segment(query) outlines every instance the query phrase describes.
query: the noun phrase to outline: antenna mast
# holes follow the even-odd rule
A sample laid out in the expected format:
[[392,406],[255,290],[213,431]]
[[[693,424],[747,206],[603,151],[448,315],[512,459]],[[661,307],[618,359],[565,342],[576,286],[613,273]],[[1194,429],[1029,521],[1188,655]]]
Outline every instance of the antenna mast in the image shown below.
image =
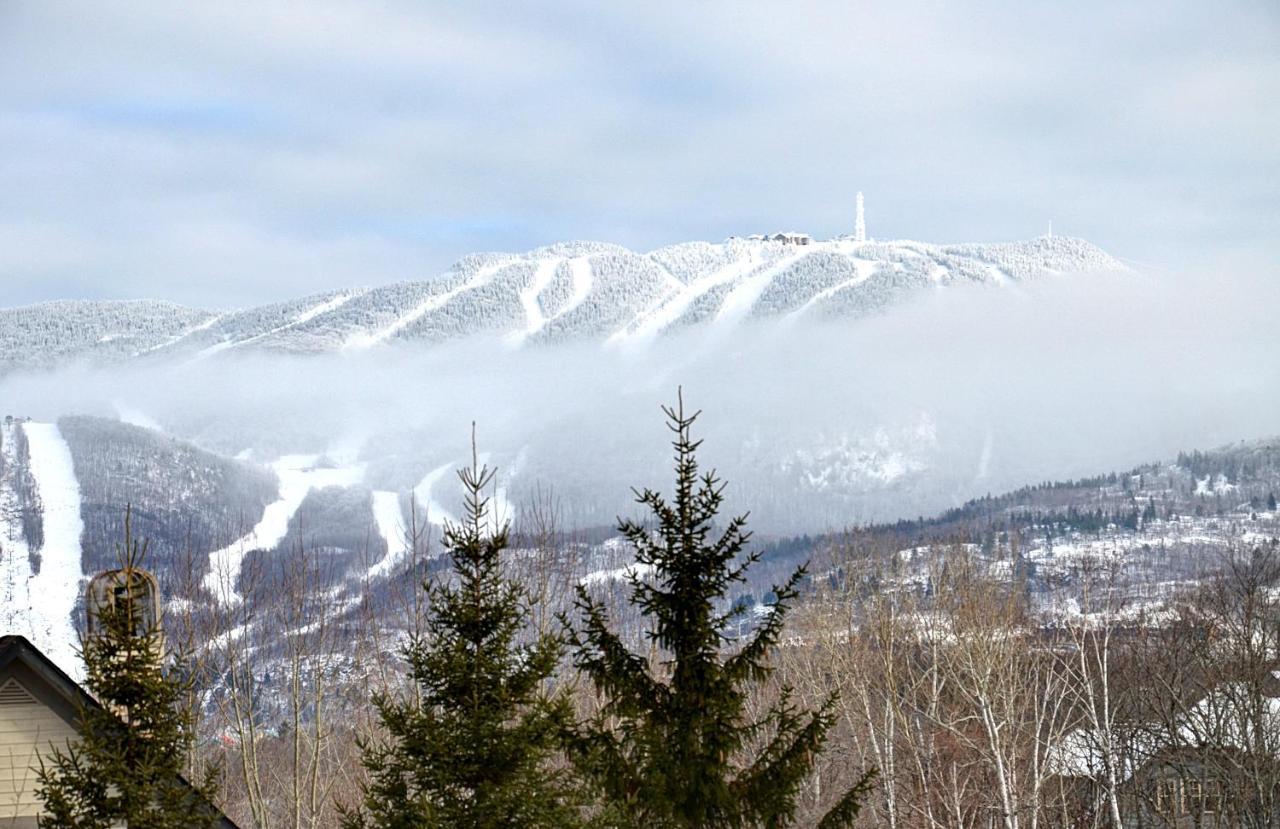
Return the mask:
[[866,230],[863,193],[859,190],[856,197],[856,211],[855,234],[856,241],[862,242],[866,242]]

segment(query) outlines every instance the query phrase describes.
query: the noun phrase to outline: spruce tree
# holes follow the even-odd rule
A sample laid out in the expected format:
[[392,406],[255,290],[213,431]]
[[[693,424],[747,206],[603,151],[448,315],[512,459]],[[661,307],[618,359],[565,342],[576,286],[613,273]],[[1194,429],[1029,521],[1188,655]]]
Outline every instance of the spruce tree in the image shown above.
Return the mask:
[[571,716],[567,697],[547,694],[544,688],[563,655],[563,637],[545,633],[521,645],[530,603],[527,591],[503,574],[501,557],[508,545],[508,523],[494,528],[484,491],[496,474],[474,460],[471,467],[458,472],[466,498],[462,522],[446,525],[444,541],[457,581],[423,585],[429,596],[430,612],[424,635],[411,638],[404,652],[417,693],[408,699],[375,694],[374,701],[388,740],[362,743],[363,761],[371,779],[364,787],[363,812],[344,810],[344,827],[499,829],[503,827],[570,827],[576,823],[576,807],[565,769],[551,765]]
[[[647,622],[645,633],[659,659],[635,652],[611,626],[606,608],[579,585],[576,605],[582,622],[572,636],[576,662],[604,700],[600,715],[580,726],[572,741],[574,763],[602,794],[600,822],[610,826],[704,829],[789,826],[794,820],[798,790],[810,772],[834,721],[834,696],[814,710],[804,710],[786,687],[764,717],[754,720],[746,708],[749,691],[769,678],[769,658],[778,645],[787,612],[806,573],[803,566],[773,592],[777,598],[754,632],[739,643],[728,634],[742,608],[729,606],[728,591],[760,557],[758,552],[746,553],[750,538],[744,514],[718,530],[716,523],[726,487],[713,472],[700,474],[691,429],[698,415],[685,415],[682,396],[676,408],[662,407],[674,436],[675,489],[673,502],[653,490],[636,491],[636,500],[651,512],[656,526],[620,519],[619,530],[634,548],[637,566],[629,576],[631,602]],[[823,827],[849,826],[855,817],[872,778],[869,771],[851,786],[819,824]]]
[[[188,661],[180,653],[165,652],[160,624],[131,588],[117,591],[115,602],[100,609],[80,648],[85,670],[85,687],[101,706],[82,706],[78,713],[79,741],[54,751],[38,772],[38,793],[46,812],[39,825],[64,829],[106,829],[126,825],[132,829],[182,829],[217,826],[220,818],[210,805],[217,791],[213,769],[195,786],[180,776],[195,744],[195,714],[182,705],[193,680]],[[126,512],[124,545],[118,549],[124,585],[132,585],[146,558],[147,546],[131,538],[130,519]]]

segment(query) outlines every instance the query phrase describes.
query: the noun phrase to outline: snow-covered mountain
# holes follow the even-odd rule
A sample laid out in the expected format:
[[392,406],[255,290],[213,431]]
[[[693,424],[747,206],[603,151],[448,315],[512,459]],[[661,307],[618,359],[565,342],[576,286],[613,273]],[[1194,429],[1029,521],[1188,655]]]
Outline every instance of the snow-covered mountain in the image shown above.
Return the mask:
[[513,347],[571,340],[597,341],[614,345],[631,343],[692,326],[730,325],[748,318],[783,320],[811,316],[865,317],[924,290],[951,285],[1018,283],[1050,273],[1119,270],[1122,264],[1085,240],[1047,237],[1016,243],[936,245],[910,241],[865,242],[846,237],[803,244],[735,237],[722,243],[689,242],[641,254],[610,243],[566,242],[519,254],[476,254],[465,257],[439,278],[326,293],[270,305],[222,313],[154,301],[108,302],[60,302],[0,310],[0,372],[45,368],[74,360],[97,364],[170,355],[188,359],[254,349],[294,353],[357,351],[400,342],[436,343],[471,336],[500,337]]

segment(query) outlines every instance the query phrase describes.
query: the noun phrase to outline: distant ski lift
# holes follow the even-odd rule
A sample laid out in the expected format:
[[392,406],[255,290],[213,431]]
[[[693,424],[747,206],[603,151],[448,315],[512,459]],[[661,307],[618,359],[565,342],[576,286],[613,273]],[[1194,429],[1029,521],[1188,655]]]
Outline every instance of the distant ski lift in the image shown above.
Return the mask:
[[86,601],[87,631],[90,636],[102,635],[105,631],[101,622],[101,615],[106,609],[125,607],[132,616],[134,636],[141,636],[151,634],[160,635],[159,588],[156,578],[148,571],[136,568],[110,570],[100,573],[90,581],[86,591]]

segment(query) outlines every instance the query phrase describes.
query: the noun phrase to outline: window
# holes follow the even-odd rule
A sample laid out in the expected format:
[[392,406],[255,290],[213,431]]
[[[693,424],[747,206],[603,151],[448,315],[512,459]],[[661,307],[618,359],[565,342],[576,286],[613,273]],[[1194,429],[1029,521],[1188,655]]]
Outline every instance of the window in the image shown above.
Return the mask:
[[1222,812],[1222,790],[1221,783],[1216,780],[1193,779],[1186,781],[1183,785],[1183,803],[1185,811],[1197,815],[1207,815]]
[[1182,813],[1181,791],[1180,780],[1160,780],[1156,785],[1155,793],[1156,811],[1164,815],[1174,815]]
[[1222,790],[1221,783],[1215,780],[1193,779],[1184,780],[1169,779],[1156,782],[1154,795],[1156,811],[1163,816],[1172,816],[1185,814],[1200,815],[1216,814],[1222,811]]
[[1200,780],[1187,780],[1183,786],[1183,797],[1185,809],[1192,814],[1200,814],[1203,810],[1203,787]]

